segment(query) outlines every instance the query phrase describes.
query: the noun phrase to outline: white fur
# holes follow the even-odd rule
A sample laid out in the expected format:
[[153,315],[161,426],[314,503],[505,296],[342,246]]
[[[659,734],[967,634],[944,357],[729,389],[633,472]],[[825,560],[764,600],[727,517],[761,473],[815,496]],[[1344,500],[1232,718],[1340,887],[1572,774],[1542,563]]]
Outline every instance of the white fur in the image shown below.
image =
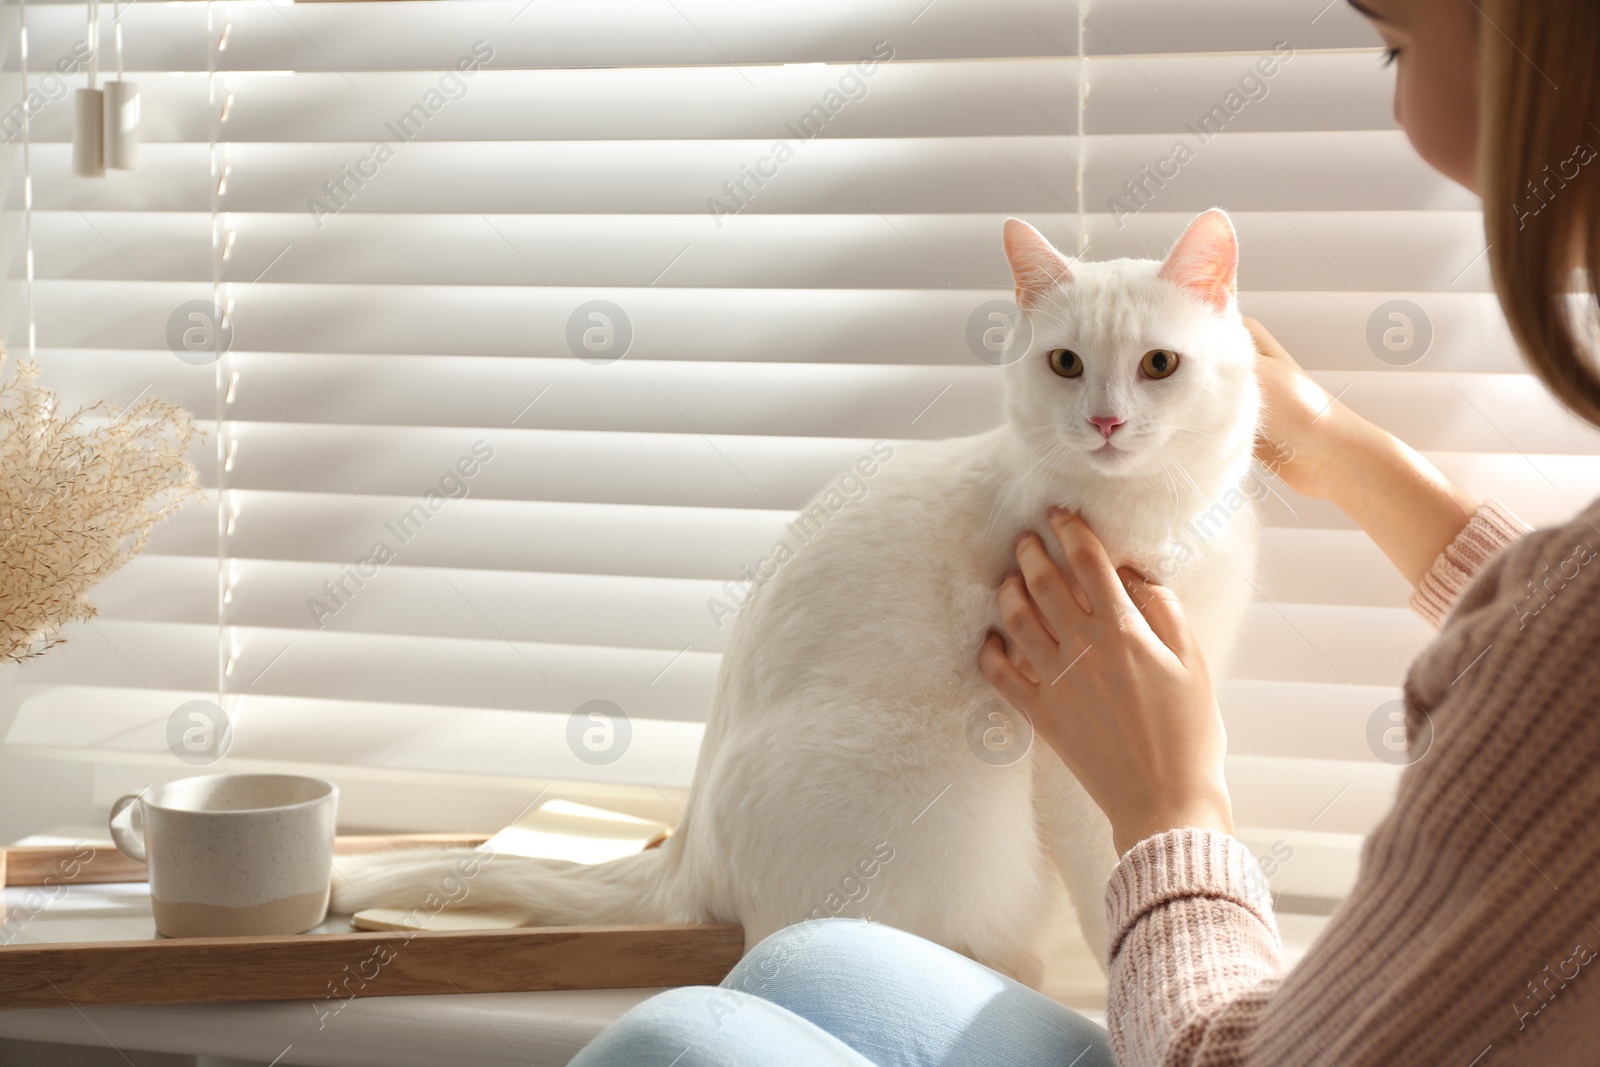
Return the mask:
[[[736,620],[719,674],[684,824],[659,851],[592,868],[500,857],[471,880],[471,903],[517,907],[530,924],[727,921],[743,923],[748,946],[787,924],[841,909],[923,935],[1028,982],[1039,979],[1038,937],[1063,882],[1093,947],[1104,953],[1103,884],[1115,861],[1108,825],[1083,790],[1042,741],[1010,767],[984,762],[968,746],[969,725],[998,699],[976,666],[976,650],[997,619],[995,588],[1013,561],[1013,539],[1025,527],[1050,536],[1043,512],[1053,502],[1080,511],[1116,559],[1171,572],[1171,543],[1185,541],[1196,554],[1164,579],[1180,599],[1217,676],[1221,675],[1250,592],[1257,523],[1248,503],[1228,517],[1216,508],[1247,474],[1258,411],[1253,348],[1229,292],[1222,311],[1164,276],[1156,260],[1071,264],[1071,279],[1046,291],[1029,312],[1034,338],[1025,356],[1005,367],[1005,424],[972,438],[899,445],[851,502],[749,599]],[[447,853],[342,861],[334,885],[334,907],[415,906],[453,862]],[[1087,456],[1102,440],[1087,415],[1112,411],[1127,419],[1113,440],[1133,449],[1126,459]],[[1136,376],[1140,357],[1152,347],[1180,352],[1178,372],[1157,382]],[[1077,350],[1087,366],[1081,379],[1062,379],[1050,370],[1044,354],[1057,347]],[[1207,511],[1219,522],[1203,544],[1186,525]]]

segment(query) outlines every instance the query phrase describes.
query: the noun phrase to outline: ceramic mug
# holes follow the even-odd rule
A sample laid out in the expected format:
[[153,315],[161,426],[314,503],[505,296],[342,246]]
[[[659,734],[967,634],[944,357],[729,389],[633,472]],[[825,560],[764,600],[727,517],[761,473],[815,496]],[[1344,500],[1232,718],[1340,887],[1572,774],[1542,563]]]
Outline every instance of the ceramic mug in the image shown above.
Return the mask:
[[301,933],[319,924],[326,916],[329,899],[338,790],[333,784],[313,778],[266,774],[233,774],[187,778],[119,799],[110,807],[110,834],[119,852],[133,860],[147,863],[152,906],[157,931],[171,938]]

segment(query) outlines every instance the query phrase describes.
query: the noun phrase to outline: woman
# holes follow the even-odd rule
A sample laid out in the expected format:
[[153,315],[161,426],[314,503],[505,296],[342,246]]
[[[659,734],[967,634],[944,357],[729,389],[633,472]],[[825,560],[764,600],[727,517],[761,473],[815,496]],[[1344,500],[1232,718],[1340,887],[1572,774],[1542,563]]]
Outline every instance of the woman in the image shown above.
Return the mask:
[[[1255,860],[1234,837],[1223,774],[1224,733],[1205,665],[1169,591],[1113,564],[1087,527],[1069,514],[1050,519],[1070,566],[1059,571],[1032,534],[1018,542],[1018,568],[998,590],[1007,636],[989,635],[979,659],[995,689],[1028,714],[1109,816],[1121,859],[1106,892],[1112,939],[1109,1034],[1042,996],[915,936],[869,924],[836,919],[790,927],[757,946],[718,990],[678,989],[642,1004],[577,1057],[579,1067],[607,1064],[1083,1065],[1122,1064],[1208,1065],[1589,1064],[1600,1062],[1600,974],[1585,974],[1600,948],[1600,565],[1600,501],[1562,527],[1533,532],[1494,502],[1477,504],[1412,450],[1336,403],[1256,324],[1267,413],[1262,454],[1296,490],[1333,500],[1361,525],[1416,587],[1411,606],[1443,631],[1410,670],[1405,687],[1408,735],[1429,724],[1432,747],[1404,773],[1393,812],[1367,840],[1354,892],[1298,966],[1284,971],[1279,936]],[[1600,426],[1600,382],[1582,353],[1600,255],[1600,166],[1588,167],[1600,142],[1600,4],[1587,0],[1349,0],[1378,27],[1399,67],[1395,114],[1426,161],[1484,198],[1490,262],[1502,308],[1533,370],[1568,409]],[[1588,268],[1575,297],[1564,296],[1577,267]]]

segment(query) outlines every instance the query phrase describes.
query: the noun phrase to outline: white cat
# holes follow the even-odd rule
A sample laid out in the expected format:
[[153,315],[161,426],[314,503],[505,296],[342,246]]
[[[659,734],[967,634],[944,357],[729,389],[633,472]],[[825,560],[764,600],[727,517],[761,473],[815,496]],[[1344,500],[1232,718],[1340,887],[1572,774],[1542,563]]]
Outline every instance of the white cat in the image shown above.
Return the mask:
[[[976,666],[977,648],[997,620],[995,591],[1021,529],[1038,529],[1060,559],[1044,515],[1050,503],[1079,511],[1118,561],[1128,560],[1174,589],[1219,677],[1249,597],[1258,525],[1239,487],[1248,473],[1259,408],[1254,349],[1235,305],[1236,237],[1226,214],[1212,209],[1194,220],[1164,262],[1128,259],[1070,265],[1032,226],[1008,219],[1003,236],[1025,322],[1004,366],[1005,422],[974,438],[899,445],[870,479],[865,497],[817,518],[821,530],[744,604],[723,658],[684,820],[665,847],[594,867],[497,857],[470,879],[469,904],[510,909],[537,925],[729,921],[743,924],[747,945],[808,916],[849,912],[923,935],[1027,982],[1038,983],[1040,932],[1064,882],[1092,947],[1105,953],[1104,885],[1116,859],[1105,819],[1046,744],[1027,744],[1026,721],[1003,705]],[[460,855],[404,853],[342,861],[334,883],[334,909],[418,905]]]

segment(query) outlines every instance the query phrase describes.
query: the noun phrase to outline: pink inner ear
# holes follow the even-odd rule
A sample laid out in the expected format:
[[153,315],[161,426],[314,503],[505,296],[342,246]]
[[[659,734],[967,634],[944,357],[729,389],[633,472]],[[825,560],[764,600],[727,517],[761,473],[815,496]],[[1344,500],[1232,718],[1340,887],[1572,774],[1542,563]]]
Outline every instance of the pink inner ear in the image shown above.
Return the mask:
[[1227,310],[1235,296],[1238,255],[1237,239],[1231,223],[1223,212],[1212,208],[1193,221],[1167,257],[1159,273],[1161,277],[1191,292],[1221,312]]
[[1068,262],[1034,227],[1018,219],[1006,220],[1004,231],[1004,245],[1015,283],[1018,306],[1025,310],[1031,309],[1046,292],[1057,286],[1070,283],[1073,279]]

